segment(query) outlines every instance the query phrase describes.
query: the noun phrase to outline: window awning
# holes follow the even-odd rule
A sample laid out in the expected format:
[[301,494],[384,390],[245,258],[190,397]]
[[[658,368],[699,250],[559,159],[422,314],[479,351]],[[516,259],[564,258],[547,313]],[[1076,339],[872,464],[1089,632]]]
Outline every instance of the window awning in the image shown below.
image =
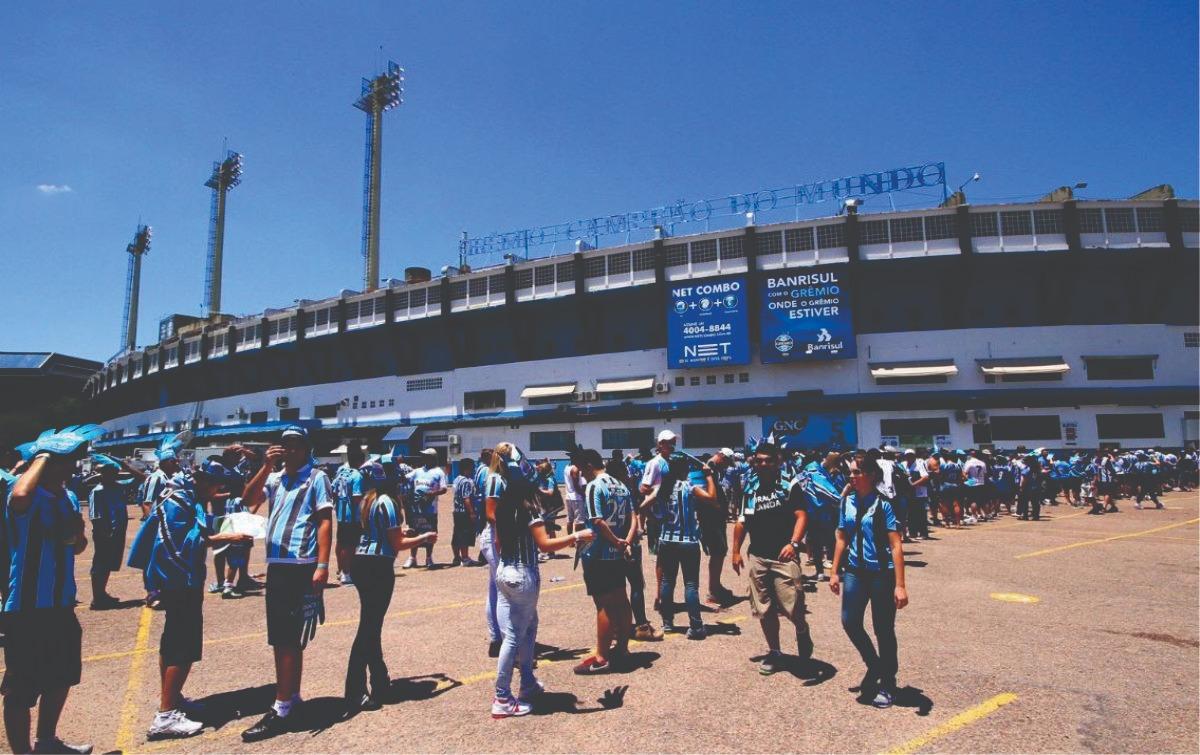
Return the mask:
[[1157,360],[1158,354],[1136,354],[1134,355],[1083,355],[1081,358],[1085,361],[1118,360]]
[[900,362],[875,362],[868,364],[873,378],[933,377],[957,375],[958,371],[953,359],[944,359],[942,360],[931,360]]
[[655,377],[650,377],[623,379],[608,379],[598,381],[596,385],[596,393],[615,393],[653,390],[655,383]]
[[981,359],[977,361],[982,373],[986,375],[999,375],[1059,374],[1069,372],[1070,367],[1060,355],[1052,357],[1038,357],[995,359]]
[[548,398],[571,395],[575,392],[577,384],[576,382],[549,385],[531,386],[526,386],[522,391],[520,395],[521,399],[531,399]]
[[418,426],[394,426],[382,437],[382,442],[389,443],[394,443],[405,442],[411,439],[418,429]]

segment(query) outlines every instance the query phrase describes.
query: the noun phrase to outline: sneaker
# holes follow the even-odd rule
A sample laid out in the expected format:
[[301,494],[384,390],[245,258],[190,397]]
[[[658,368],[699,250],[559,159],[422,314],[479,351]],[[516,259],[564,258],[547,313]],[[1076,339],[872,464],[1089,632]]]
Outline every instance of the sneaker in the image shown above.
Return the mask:
[[169,711],[157,713],[148,729],[147,740],[184,738],[195,736],[203,729],[203,724],[190,719],[180,710]]
[[827,559],[822,560],[822,565],[824,569],[828,570],[833,568],[833,562]]
[[600,662],[593,656],[589,656],[573,668],[573,672],[577,675],[589,675],[607,673],[611,668],[611,664],[607,661]]
[[521,690],[518,696],[518,702],[531,704],[546,691],[545,685],[535,677],[531,683],[522,682],[521,686]]
[[488,656],[491,658],[498,658],[502,644],[502,640],[493,640],[489,642],[488,651]]
[[219,582],[214,582],[209,585],[208,590],[209,594],[217,594],[223,592],[223,584]]
[[255,724],[242,732],[242,741],[249,743],[264,740],[278,736],[291,730],[291,724],[290,720],[295,713],[291,713],[286,717],[281,716],[272,708]]
[[765,676],[769,676],[783,669],[784,661],[782,654],[778,651],[771,650],[761,661],[759,667],[759,673]]
[[681,633],[685,631],[682,627],[679,627],[671,623],[664,622],[662,630],[665,634],[677,634]]
[[462,565],[465,567],[476,567],[481,565],[481,561],[477,561],[470,558],[464,559]]
[[704,640],[708,634],[703,626],[698,627],[690,627],[686,633],[686,639],[691,640]]
[[351,586],[354,584],[351,575],[347,572],[342,572],[339,577],[339,581],[341,585],[346,586]]
[[1156,510],[1162,510],[1165,508],[1164,505],[1159,502],[1156,502]]
[[34,743],[33,752],[39,754],[44,753],[49,754],[54,753],[88,755],[93,752],[93,745],[89,744],[73,745],[67,743],[56,737],[49,740],[38,740]]
[[893,697],[890,691],[881,688],[876,693],[871,703],[877,708],[883,709],[891,707],[893,703]]
[[663,632],[656,630],[651,624],[648,623],[637,626],[633,633],[633,639],[643,642],[661,641],[664,636]]
[[452,567],[457,567],[462,565],[462,561],[461,558],[456,556],[452,561],[451,564]]
[[1142,504],[1139,502],[1135,502],[1134,507],[1135,505],[1135,509],[1140,510],[1144,509],[1143,508]]
[[493,719],[500,719],[528,715],[532,710],[532,706],[528,703],[513,699],[503,700],[495,697],[492,704],[491,713]]
[[817,581],[822,582],[828,582],[830,579],[828,572],[822,572],[817,575]]
[[546,553],[539,553],[537,556],[537,561],[540,563],[544,563],[548,562],[550,558],[550,554]]
[[797,657],[802,661],[806,661],[812,658],[814,648],[814,644],[810,633],[797,634]]
[[238,589],[232,587],[228,587],[222,592],[221,599],[238,599],[244,597],[244,594]]
[[402,567],[404,569],[410,569],[416,567],[416,562],[415,558],[410,556],[404,563]]

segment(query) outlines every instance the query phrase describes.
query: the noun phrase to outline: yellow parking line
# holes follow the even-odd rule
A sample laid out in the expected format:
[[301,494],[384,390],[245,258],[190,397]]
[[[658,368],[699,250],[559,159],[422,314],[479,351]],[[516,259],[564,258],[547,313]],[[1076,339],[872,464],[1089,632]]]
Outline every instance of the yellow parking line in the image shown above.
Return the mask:
[[153,617],[153,610],[145,606],[141,612],[134,651],[129,672],[126,692],[117,731],[115,749],[119,751],[126,751],[132,742],[134,721],[137,712],[141,688],[141,680],[145,657],[145,650],[149,644],[149,635]]
[[913,739],[897,747],[886,751],[887,755],[907,755],[921,750],[934,741],[942,737],[960,730],[984,718],[1004,706],[1017,700],[1017,695],[1010,693],[1002,693],[974,707],[960,713],[944,723]]
[[1076,548],[1142,536],[1180,527],[1196,524],[1200,518],[1195,518],[1190,520],[1147,530],[1069,544],[1018,555],[1014,558],[1021,559],[1054,553]]

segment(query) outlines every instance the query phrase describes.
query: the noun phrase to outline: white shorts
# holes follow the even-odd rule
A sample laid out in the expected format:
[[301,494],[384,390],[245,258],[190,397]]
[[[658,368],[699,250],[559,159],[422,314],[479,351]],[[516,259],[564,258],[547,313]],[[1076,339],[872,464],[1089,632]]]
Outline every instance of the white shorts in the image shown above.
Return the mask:
[[565,501],[567,525],[568,531],[572,531],[575,525],[584,523],[585,517],[583,502],[582,500],[573,498]]

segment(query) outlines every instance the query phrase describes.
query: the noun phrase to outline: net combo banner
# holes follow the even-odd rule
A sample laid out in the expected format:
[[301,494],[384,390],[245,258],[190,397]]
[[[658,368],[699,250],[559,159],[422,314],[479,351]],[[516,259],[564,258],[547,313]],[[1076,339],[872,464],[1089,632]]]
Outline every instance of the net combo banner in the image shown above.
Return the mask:
[[750,360],[746,277],[741,275],[682,282],[669,286],[668,316],[668,363],[670,368],[684,368],[748,364]]

